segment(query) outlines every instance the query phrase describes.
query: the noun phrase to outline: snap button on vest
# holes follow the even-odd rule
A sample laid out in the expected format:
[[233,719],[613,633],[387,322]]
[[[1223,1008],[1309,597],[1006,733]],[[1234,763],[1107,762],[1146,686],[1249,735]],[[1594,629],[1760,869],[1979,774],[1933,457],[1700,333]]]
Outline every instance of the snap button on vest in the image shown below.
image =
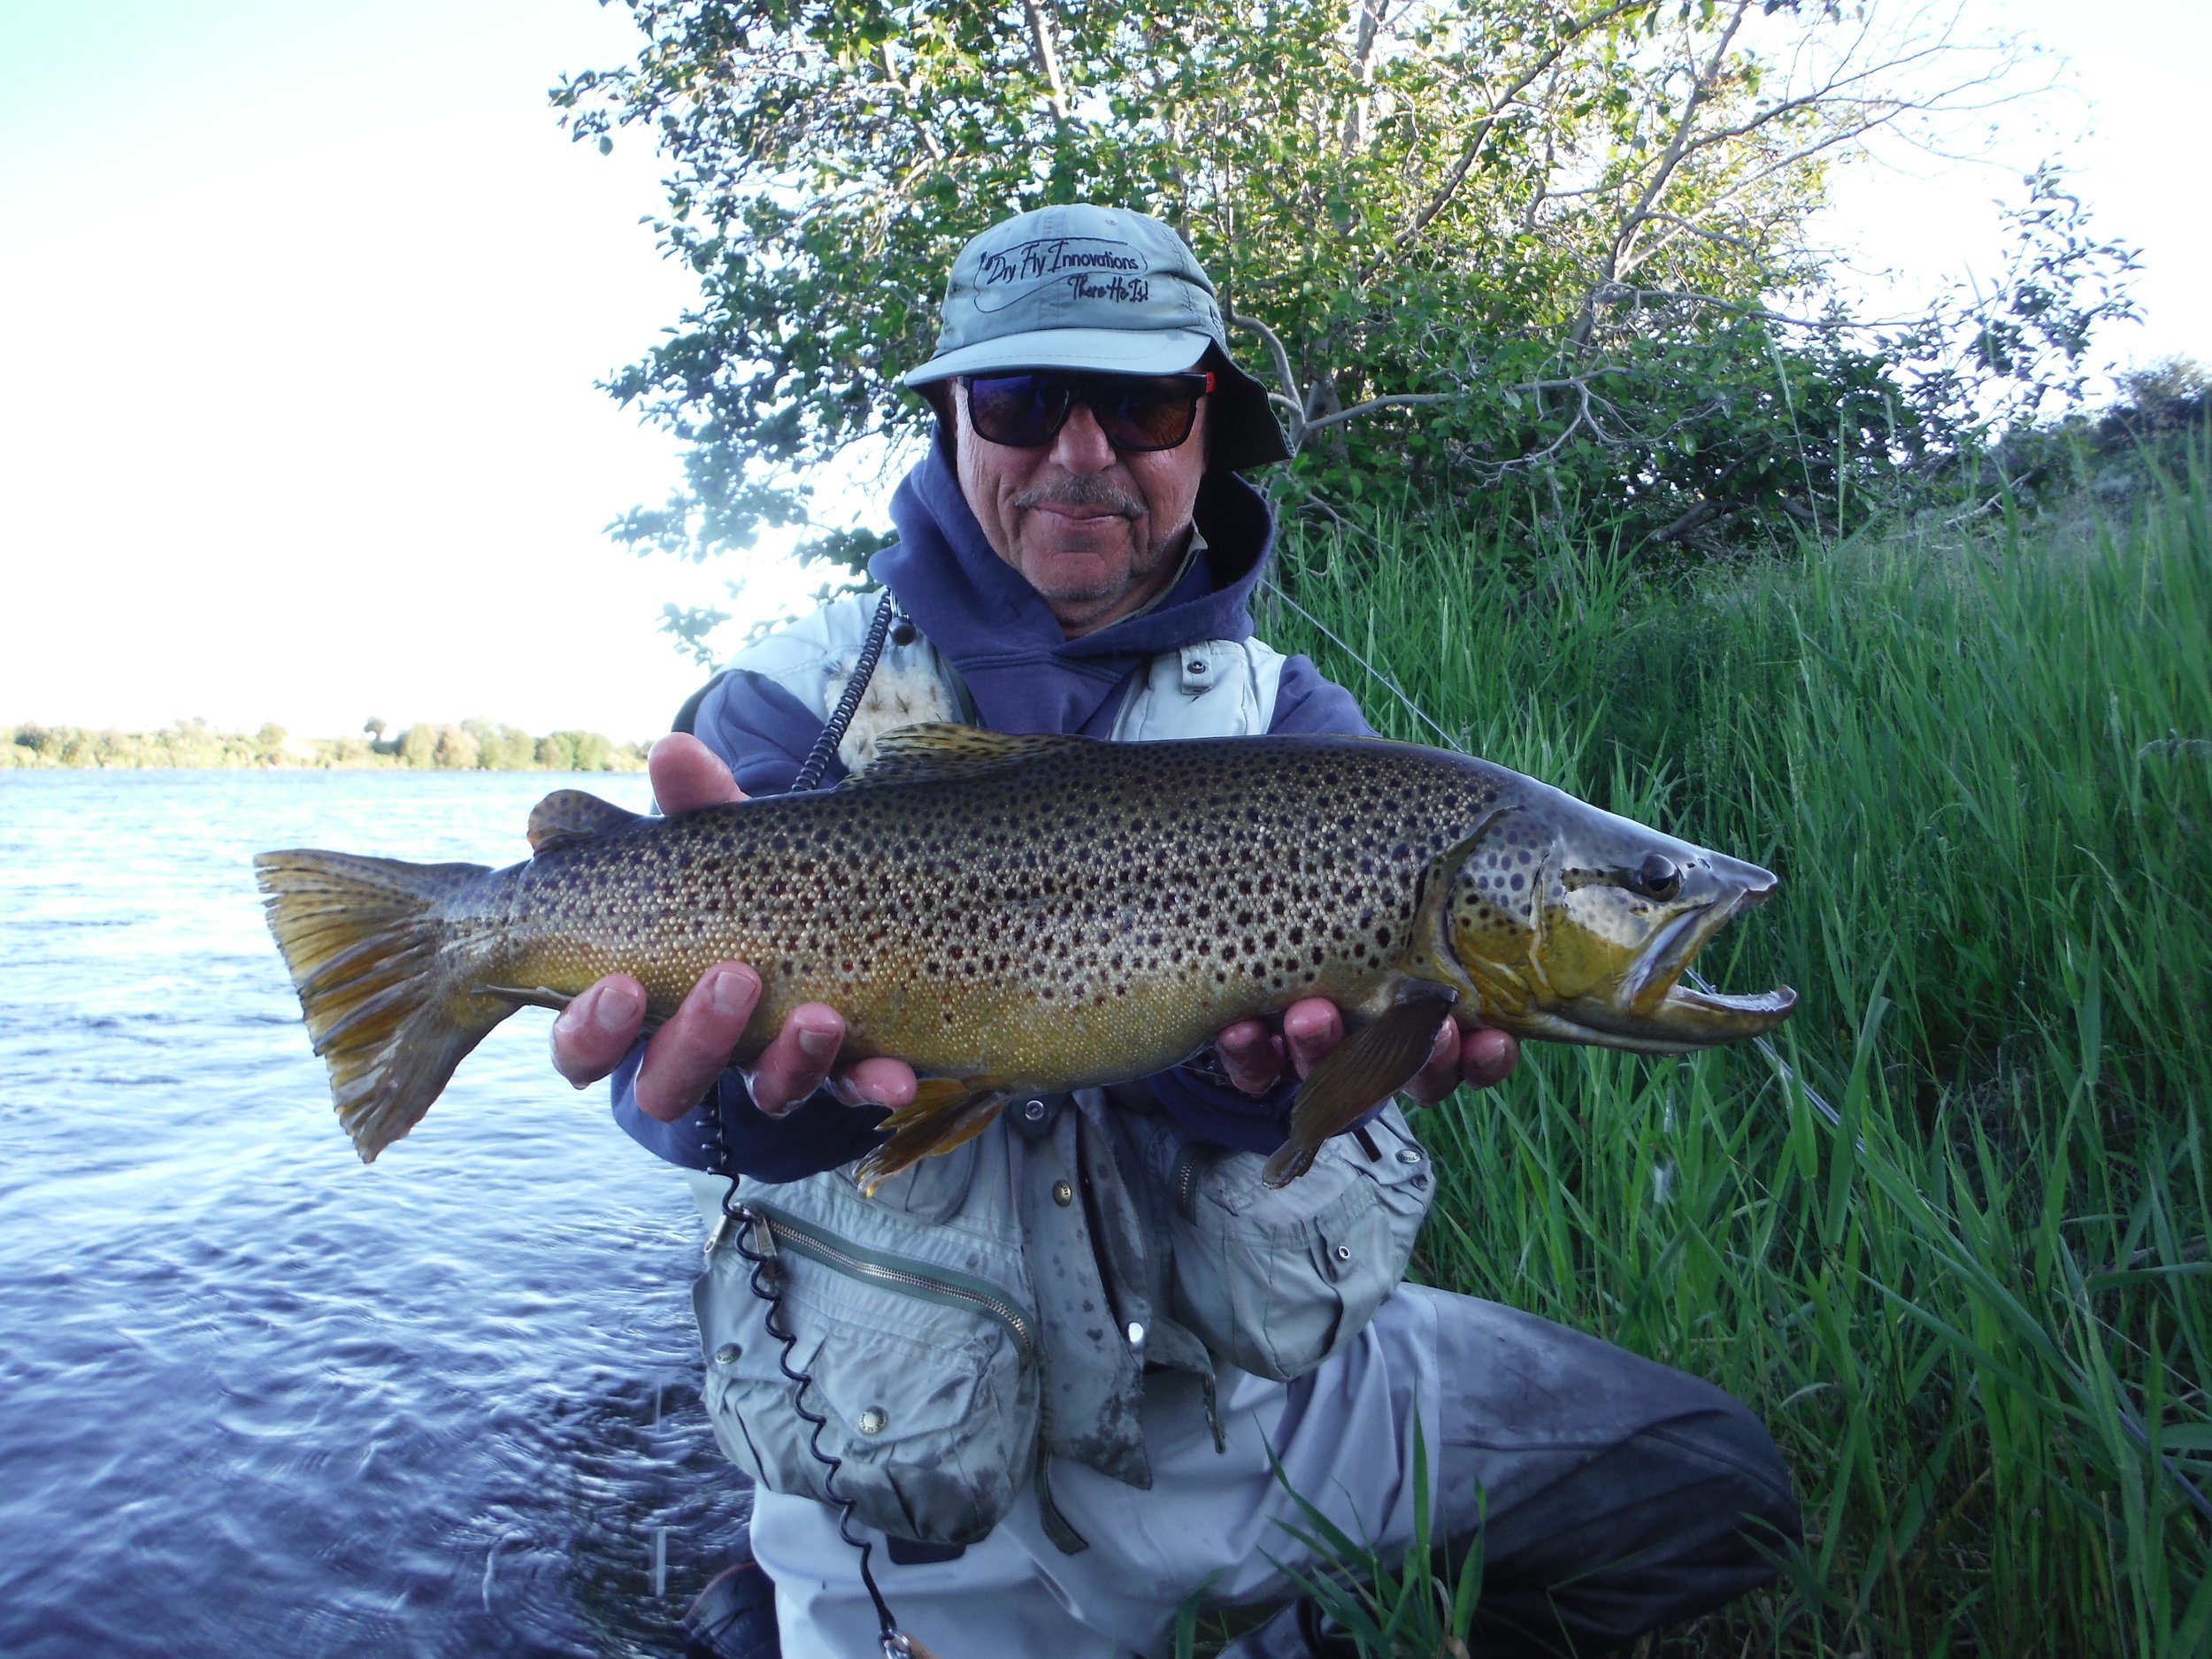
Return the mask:
[[1064,1179],[1056,1182],[1053,1188],[1053,1197],[1056,1203],[1063,1208],[1071,1204],[1074,1194],[1072,1185]]
[[1066,1097],[1056,1095],[1033,1097],[1014,1103],[1008,1110],[1006,1118],[1015,1132],[1028,1141],[1041,1141],[1049,1134]]

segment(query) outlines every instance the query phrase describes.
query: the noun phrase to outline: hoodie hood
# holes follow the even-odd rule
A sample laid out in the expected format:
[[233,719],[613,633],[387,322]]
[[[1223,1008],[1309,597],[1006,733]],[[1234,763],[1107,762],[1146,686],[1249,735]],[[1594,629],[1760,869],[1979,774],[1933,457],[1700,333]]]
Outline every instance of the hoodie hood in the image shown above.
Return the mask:
[[901,539],[871,561],[870,574],[894,592],[902,609],[963,677],[982,725],[1006,733],[1108,733],[1136,673],[1156,654],[1208,639],[1244,640],[1253,633],[1248,602],[1271,551],[1273,523],[1266,501],[1248,484],[1227,471],[1210,471],[1199,490],[1194,518],[1205,547],[1176,584],[1149,611],[1070,641],[1041,596],[990,547],[943,456],[934,446],[896,489],[890,512]]

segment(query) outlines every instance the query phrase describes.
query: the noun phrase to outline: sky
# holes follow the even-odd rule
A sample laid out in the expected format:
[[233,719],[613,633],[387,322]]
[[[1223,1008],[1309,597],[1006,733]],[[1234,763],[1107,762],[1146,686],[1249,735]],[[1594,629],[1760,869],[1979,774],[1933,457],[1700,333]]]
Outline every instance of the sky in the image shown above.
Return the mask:
[[[747,619],[791,611],[814,582],[778,558],[754,558],[735,602],[723,589],[736,570],[626,554],[604,534],[618,513],[664,499],[680,472],[679,448],[593,384],[649,348],[693,291],[639,221],[660,204],[656,158],[634,136],[607,157],[569,142],[545,96],[562,73],[621,62],[634,50],[627,11],[575,0],[113,0],[96,7],[0,3],[0,719],[148,729],[181,718],[318,735],[478,715],[526,727],[650,737],[703,675],[657,628],[664,603],[718,603]],[[2062,156],[2106,232],[2142,246],[2144,325],[2107,338],[2110,365],[2181,352],[2212,360],[2212,241],[2191,173],[2212,48],[2212,0],[2147,0],[2097,8],[2063,0],[1966,0],[1970,24],[2026,31],[2067,61],[2070,91],[1995,115],[1996,131],[1958,135],[1982,159],[1954,160],[1892,147],[1874,165],[1845,171],[1821,232],[1864,274],[1864,292],[1909,301],[1996,258],[1996,200],[2041,156]],[[824,482],[866,511],[867,472]]]

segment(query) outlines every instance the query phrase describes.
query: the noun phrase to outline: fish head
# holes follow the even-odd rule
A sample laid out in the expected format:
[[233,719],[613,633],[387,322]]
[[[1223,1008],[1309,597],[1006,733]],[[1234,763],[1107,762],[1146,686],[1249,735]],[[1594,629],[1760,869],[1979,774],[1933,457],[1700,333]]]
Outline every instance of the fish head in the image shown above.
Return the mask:
[[1454,878],[1446,925],[1451,956],[1472,984],[1481,1020],[1522,1034],[1653,1052],[1682,1052],[1755,1036],[1778,1025],[1793,1008],[1796,994],[1786,987],[1740,997],[1701,991],[1681,983],[1699,951],[1735,914],[1764,902],[1779,887],[1777,877],[1759,866],[1700,848],[1540,786],[1532,800],[1501,810],[1470,844]]

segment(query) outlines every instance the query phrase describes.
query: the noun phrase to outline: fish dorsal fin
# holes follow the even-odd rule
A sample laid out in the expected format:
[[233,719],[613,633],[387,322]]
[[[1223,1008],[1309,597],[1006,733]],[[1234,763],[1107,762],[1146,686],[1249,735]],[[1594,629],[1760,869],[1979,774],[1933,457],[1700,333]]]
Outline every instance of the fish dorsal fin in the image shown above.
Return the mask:
[[880,733],[876,740],[876,754],[863,770],[849,778],[844,787],[956,778],[1069,750],[1098,740],[1050,733],[1013,734],[953,723],[933,722],[901,726]]
[[640,816],[581,790],[560,790],[545,796],[533,810],[528,822],[527,835],[534,856],[542,856],[640,821]]

